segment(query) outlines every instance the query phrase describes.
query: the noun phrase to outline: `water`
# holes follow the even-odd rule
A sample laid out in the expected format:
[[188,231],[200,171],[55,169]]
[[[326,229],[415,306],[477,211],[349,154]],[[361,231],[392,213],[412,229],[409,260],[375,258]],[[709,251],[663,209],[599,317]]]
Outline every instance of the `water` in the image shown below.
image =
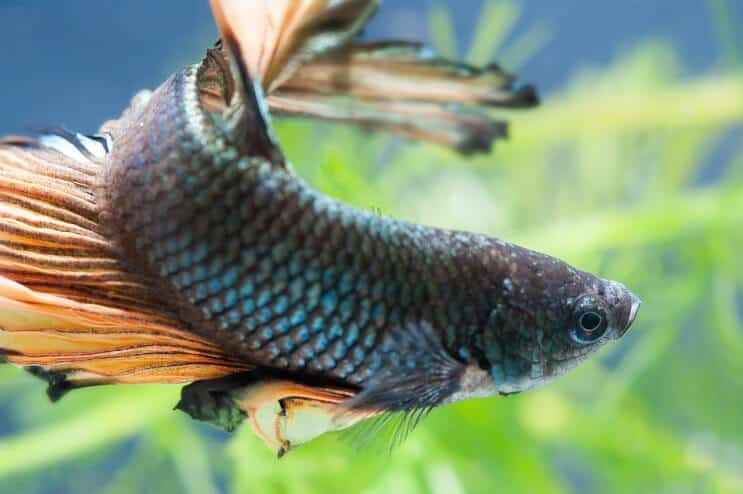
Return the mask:
[[[180,66],[199,59],[204,49],[216,37],[207,0],[130,0],[126,2],[94,2],[46,0],[33,1],[5,0],[0,3],[0,52],[4,65],[0,82],[0,134],[19,133],[34,125],[61,125],[70,129],[92,131],[103,121],[116,115],[138,89],[154,86]],[[543,92],[559,88],[576,68],[605,64],[614,56],[647,37],[662,37],[674,43],[691,75],[709,69],[717,60],[718,46],[708,3],[697,0],[674,0],[606,2],[528,0],[523,2],[523,14],[516,27],[516,35],[538,22],[545,22],[552,32],[552,40],[520,72],[525,79],[536,82]],[[429,0],[388,0],[367,31],[367,36],[426,40],[427,27],[426,13],[433,2]],[[462,35],[460,45],[465,47],[476,24],[481,0],[458,0],[456,9],[452,9],[456,31]],[[732,2],[739,20],[743,20],[742,2]],[[455,2],[437,2],[449,6]]]

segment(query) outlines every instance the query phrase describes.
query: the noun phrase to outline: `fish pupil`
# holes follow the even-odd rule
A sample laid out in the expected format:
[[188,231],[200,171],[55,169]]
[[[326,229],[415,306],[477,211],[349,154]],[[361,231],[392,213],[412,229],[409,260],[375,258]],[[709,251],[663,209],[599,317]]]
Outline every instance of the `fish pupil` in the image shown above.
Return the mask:
[[581,329],[587,332],[592,332],[596,330],[600,326],[602,321],[602,317],[598,313],[594,312],[587,312],[582,314],[579,320],[579,322]]

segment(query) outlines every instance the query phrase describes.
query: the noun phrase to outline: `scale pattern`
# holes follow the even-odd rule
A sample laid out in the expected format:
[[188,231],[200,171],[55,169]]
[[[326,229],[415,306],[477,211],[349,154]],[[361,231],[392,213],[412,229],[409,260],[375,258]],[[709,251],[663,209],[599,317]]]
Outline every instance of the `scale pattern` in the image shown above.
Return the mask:
[[236,149],[199,108],[195,93],[188,93],[198,75],[194,66],[168,80],[153,96],[143,112],[117,140],[107,181],[109,223],[125,227],[121,240],[130,255],[163,281],[162,289],[169,292],[193,330],[214,338],[250,361],[273,368],[308,372],[360,385],[378,372],[425,365],[428,355],[400,330],[425,322],[447,340],[447,347],[461,358],[467,358],[465,328],[478,329],[488,314],[488,296],[471,290],[481,271],[476,247],[491,244],[487,238],[403,223],[345,206],[314,191],[288,170],[259,158],[240,156]]
[[[102,218],[132,269],[157,280],[158,288],[188,327],[251,364],[304,377],[314,376],[367,389],[370,402],[388,410],[433,407],[457,393],[513,393],[539,386],[571,369],[610,339],[622,336],[632,322],[639,301],[620,284],[582,272],[552,257],[481,235],[438,229],[397,221],[349,207],[314,191],[277,159],[271,161],[256,155],[249,141],[257,132],[241,131],[242,139],[230,138],[229,112],[215,116],[201,109],[198,92],[199,66],[193,66],[171,77],[118,131],[101,190]],[[584,311],[599,311],[605,324],[598,336],[584,342],[575,336],[578,319]],[[476,384],[468,392],[464,369],[485,369],[493,383]],[[281,156],[264,146],[264,156]]]

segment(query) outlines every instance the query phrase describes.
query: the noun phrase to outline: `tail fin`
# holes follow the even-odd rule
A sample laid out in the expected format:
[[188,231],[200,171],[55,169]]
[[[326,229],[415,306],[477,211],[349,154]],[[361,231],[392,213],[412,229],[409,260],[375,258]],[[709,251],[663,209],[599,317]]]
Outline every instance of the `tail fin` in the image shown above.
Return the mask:
[[373,130],[383,130],[416,139],[430,141],[453,147],[464,153],[489,151],[493,139],[507,137],[507,123],[489,114],[485,108],[529,108],[539,103],[534,87],[516,83],[514,77],[493,65],[481,69],[437,58],[418,44],[398,42],[356,43],[331,52],[303,65],[268,98],[270,108],[279,114],[317,118],[346,123]]
[[127,271],[118,258],[116,248],[106,238],[99,227],[94,187],[101,157],[107,150],[105,140],[61,133],[34,140],[23,138],[0,139],[0,352],[8,362],[30,369],[50,381],[49,396],[56,397],[71,387],[110,383],[154,383],[187,382],[218,377],[247,370],[251,367],[231,357],[209,342],[194,335],[173,315],[165,310],[150,281]]

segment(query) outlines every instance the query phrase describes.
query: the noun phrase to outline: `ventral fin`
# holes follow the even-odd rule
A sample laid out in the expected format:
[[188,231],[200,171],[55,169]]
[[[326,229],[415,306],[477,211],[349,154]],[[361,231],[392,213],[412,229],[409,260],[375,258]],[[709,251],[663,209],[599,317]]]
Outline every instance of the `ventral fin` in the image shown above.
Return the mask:
[[377,412],[372,410],[356,411],[341,416],[337,412],[339,405],[355,395],[356,390],[338,386],[304,384],[284,378],[274,377],[255,371],[224,378],[193,383],[183,389],[181,399],[176,408],[185,412],[195,419],[209,423],[230,431],[246,419],[254,433],[280,456],[293,449],[325,433],[344,429]]

